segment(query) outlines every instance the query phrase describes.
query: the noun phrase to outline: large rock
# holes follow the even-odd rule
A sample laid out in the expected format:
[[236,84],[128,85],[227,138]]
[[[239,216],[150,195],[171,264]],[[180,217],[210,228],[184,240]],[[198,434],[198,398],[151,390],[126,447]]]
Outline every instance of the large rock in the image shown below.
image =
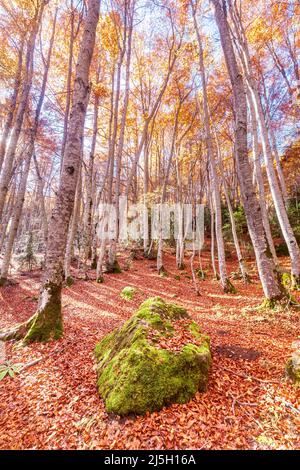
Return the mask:
[[211,359],[209,337],[202,334],[198,326],[188,315],[185,309],[175,305],[166,303],[161,299],[157,297],[146,300],[135,314],[119,328],[107,335],[95,348],[95,353],[97,361],[98,387],[99,392],[104,401],[108,412],[113,412],[119,415],[126,415],[130,413],[143,414],[148,411],[160,410],[163,406],[173,403],[184,403],[194,396],[197,391],[205,391]]

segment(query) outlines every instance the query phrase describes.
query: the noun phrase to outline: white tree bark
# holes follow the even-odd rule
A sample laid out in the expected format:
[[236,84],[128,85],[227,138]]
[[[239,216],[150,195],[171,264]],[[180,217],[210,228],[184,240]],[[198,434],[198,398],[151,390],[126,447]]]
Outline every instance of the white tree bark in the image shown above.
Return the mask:
[[203,99],[204,123],[205,128],[207,152],[210,169],[211,184],[213,199],[215,218],[215,229],[218,253],[218,259],[220,278],[221,284],[224,292],[234,292],[234,289],[227,275],[224,242],[222,230],[222,216],[221,209],[220,186],[213,147],[210,123],[210,117],[207,90],[207,82],[205,70],[203,48],[200,32],[196,16],[197,10],[195,1],[190,0],[191,4],[195,30],[198,44],[198,50],[199,64],[201,79]]
[[264,230],[260,207],[255,195],[254,188],[251,179],[251,167],[248,159],[247,136],[247,104],[243,79],[238,66],[234,51],[228,23],[223,7],[219,0],[211,0],[215,8],[215,16],[220,35],[222,47],[224,54],[234,96],[236,156],[238,172],[242,198],[245,210],[249,231],[252,241],[256,257],[257,265],[265,296],[269,301],[274,302],[281,299],[285,294],[279,279],[273,259],[270,255]]
[[259,125],[262,143],[264,157],[269,185],[277,216],[281,230],[289,251],[291,262],[293,284],[300,285],[300,250],[295,237],[287,215],[284,201],[273,163],[272,151],[270,142],[263,108],[259,94],[257,84],[252,70],[251,59],[247,41],[241,20],[230,1],[230,11],[234,26],[234,30],[237,37],[237,48],[249,90],[249,98],[252,102],[254,108],[257,121]]
[[28,99],[32,83],[33,71],[33,61],[36,38],[40,25],[44,8],[45,2],[44,0],[36,11],[33,21],[32,29],[27,43],[27,47],[25,65],[25,75],[21,92],[21,94],[15,121],[14,127],[11,133],[9,145],[7,149],[2,169],[0,181],[0,219],[1,221],[4,206],[9,187],[13,165],[24,118],[28,103]]

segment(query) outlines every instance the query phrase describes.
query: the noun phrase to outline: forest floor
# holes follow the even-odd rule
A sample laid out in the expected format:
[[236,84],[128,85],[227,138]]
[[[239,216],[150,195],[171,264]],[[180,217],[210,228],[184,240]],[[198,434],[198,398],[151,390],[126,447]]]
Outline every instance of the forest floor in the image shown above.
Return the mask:
[[[28,364],[40,358],[38,363],[30,365],[13,378],[5,377],[0,383],[0,449],[295,449],[300,448],[300,393],[285,376],[285,363],[291,352],[292,343],[299,338],[300,322],[299,312],[286,309],[276,312],[259,311],[255,308],[262,302],[262,291],[256,274],[252,275],[253,283],[246,286],[239,280],[233,281],[239,292],[234,295],[223,295],[219,284],[209,276],[203,281],[199,281],[202,296],[196,297],[188,266],[184,273],[176,271],[174,255],[168,254],[164,258],[169,277],[157,277],[154,260],[134,260],[130,269],[119,274],[105,275],[105,283],[79,280],[72,286],[63,290],[63,305],[65,329],[64,339],[48,344],[35,344],[22,348],[10,343],[6,345],[6,358],[13,363]],[[211,337],[213,364],[206,393],[198,393],[188,404],[171,406],[145,416],[122,419],[107,414],[96,389],[96,376],[93,352],[95,345],[103,336],[127,319],[145,298],[156,295],[185,306],[190,314]],[[41,271],[16,275],[17,284],[3,288],[0,292],[0,328],[26,319],[35,311]],[[121,299],[120,292],[126,286],[134,286],[139,290],[132,302]],[[237,271],[237,262],[233,259],[228,262],[229,271]],[[209,264],[209,253],[204,251],[204,268]],[[174,279],[179,274],[180,280]]]

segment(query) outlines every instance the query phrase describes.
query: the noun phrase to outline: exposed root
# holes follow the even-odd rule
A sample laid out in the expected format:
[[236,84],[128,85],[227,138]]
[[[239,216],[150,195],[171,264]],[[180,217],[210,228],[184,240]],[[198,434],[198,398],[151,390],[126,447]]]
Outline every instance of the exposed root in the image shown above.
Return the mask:
[[164,267],[162,266],[161,266],[158,271],[158,275],[162,277],[167,277],[168,275],[168,274]]
[[121,273],[122,271],[119,264],[117,260],[115,260],[112,264],[108,263],[106,265],[106,272],[109,273]]
[[257,307],[257,310],[262,311],[260,310],[265,310],[280,311],[285,310],[289,308],[300,308],[300,305],[293,296],[289,295],[284,295],[284,296],[280,298],[266,299]]
[[13,340],[17,341],[23,339],[26,335],[27,333],[30,329],[35,319],[35,315],[25,322],[6,329],[1,330],[0,333],[0,340],[3,341],[9,341]]
[[235,294],[237,293],[237,291],[233,284],[232,284],[228,278],[227,278],[224,286],[223,287],[224,293]]

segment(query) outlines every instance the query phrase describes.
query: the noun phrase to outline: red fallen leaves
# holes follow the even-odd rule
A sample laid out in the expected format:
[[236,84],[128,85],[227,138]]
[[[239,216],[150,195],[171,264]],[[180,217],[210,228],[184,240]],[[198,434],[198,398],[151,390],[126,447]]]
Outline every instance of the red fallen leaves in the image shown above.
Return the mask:
[[184,319],[178,319],[178,320],[170,322],[173,328],[173,330],[163,335],[159,334],[157,330],[153,329],[149,329],[147,339],[151,341],[157,348],[171,350],[169,351],[177,352],[181,351],[183,345],[190,343],[191,344],[199,345],[201,344],[189,330],[190,320]]
[[[300,447],[300,400],[299,393],[284,376],[284,365],[292,343],[299,336],[300,319],[299,313],[281,312],[265,317],[255,311],[243,312],[241,308],[259,305],[262,294],[257,278],[249,287],[236,280],[238,295],[223,295],[218,283],[209,278],[200,282],[201,297],[196,297],[191,280],[169,280],[176,273],[174,257],[165,255],[166,266],[170,274],[170,278],[158,278],[150,268],[153,262],[144,260],[134,261],[132,270],[119,274],[106,276],[104,285],[93,282],[76,281],[75,285],[63,292],[65,335],[62,340],[49,344],[34,344],[23,349],[16,348],[11,344],[6,346],[7,358],[14,363],[27,363],[41,357],[41,362],[26,369],[15,378],[0,381],[0,448],[17,449],[276,449],[296,449]],[[93,354],[93,348],[98,340],[128,318],[145,297],[159,295],[167,300],[184,305],[194,319],[212,339],[213,363],[207,393],[197,395],[186,405],[173,405],[158,412],[139,417],[122,419],[107,415],[102,401],[97,394]],[[36,305],[27,298],[37,294],[37,278],[19,277],[20,285],[0,289],[0,326],[7,326],[26,319],[33,313]],[[237,346],[261,351],[261,357],[251,360],[229,358],[217,352],[219,346]],[[120,291],[128,284],[138,288],[139,292],[131,303],[119,298]],[[184,327],[175,334],[175,347],[187,339]],[[234,260],[228,268],[236,272],[238,264]],[[204,263],[210,261],[208,252]]]

